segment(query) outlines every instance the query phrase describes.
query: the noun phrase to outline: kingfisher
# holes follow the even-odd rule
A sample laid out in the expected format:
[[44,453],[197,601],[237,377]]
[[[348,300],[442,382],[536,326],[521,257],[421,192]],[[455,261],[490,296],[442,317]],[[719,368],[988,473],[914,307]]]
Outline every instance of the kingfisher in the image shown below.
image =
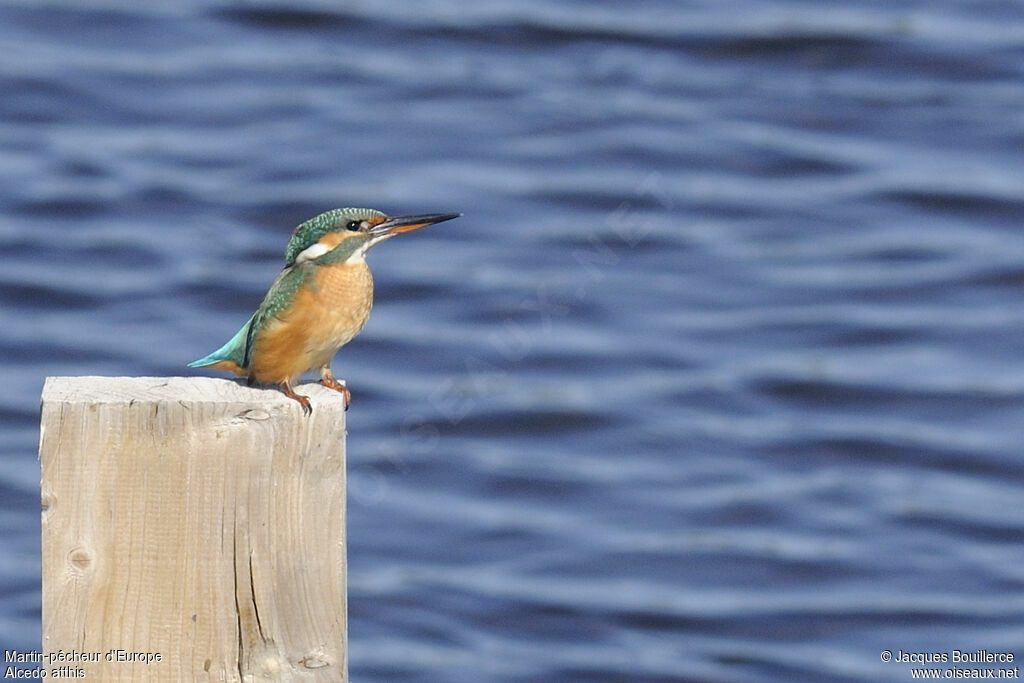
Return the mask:
[[312,412],[309,398],[294,391],[293,384],[306,371],[319,368],[321,384],[343,394],[347,411],[352,397],[347,387],[334,378],[330,364],[338,350],[356,336],[367,322],[373,302],[373,280],[365,259],[370,248],[399,234],[459,217],[460,212],[389,217],[376,209],[342,208],[328,211],[302,223],[296,228],[286,248],[284,268],[274,281],[256,311],[235,335],[222,347],[205,357],[190,363],[188,367],[207,367],[229,371],[247,378],[249,385],[278,385],[286,396],[298,402],[307,416]]

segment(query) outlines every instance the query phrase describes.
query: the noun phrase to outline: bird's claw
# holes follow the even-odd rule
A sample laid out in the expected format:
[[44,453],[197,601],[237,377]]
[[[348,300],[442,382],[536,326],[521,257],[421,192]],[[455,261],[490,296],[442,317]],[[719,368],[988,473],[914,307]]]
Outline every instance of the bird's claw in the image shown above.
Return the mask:
[[325,376],[319,381],[322,385],[328,388],[342,393],[344,400],[344,408],[347,412],[351,402],[351,393],[347,387],[347,386],[341,383],[332,376]]
[[309,398],[306,396],[295,393],[289,384],[283,384],[283,391],[286,396],[298,402],[302,407],[304,415],[308,417],[312,412],[312,407]]

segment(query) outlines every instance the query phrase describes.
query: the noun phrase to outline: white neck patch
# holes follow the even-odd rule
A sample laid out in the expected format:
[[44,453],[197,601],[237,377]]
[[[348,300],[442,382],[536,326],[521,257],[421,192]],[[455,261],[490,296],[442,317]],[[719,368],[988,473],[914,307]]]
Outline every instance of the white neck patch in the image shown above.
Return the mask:
[[[330,246],[320,242],[316,242],[299,253],[294,260],[294,265],[299,265],[308,261],[313,261],[334,250],[338,245]],[[390,238],[394,234],[385,234],[370,240],[368,240],[345,259],[344,263],[351,264],[355,264],[364,261],[366,254],[371,247],[380,242]]]
[[331,251],[331,248],[326,245],[319,242],[316,242],[299,253],[296,257],[294,263],[296,265],[318,258]]

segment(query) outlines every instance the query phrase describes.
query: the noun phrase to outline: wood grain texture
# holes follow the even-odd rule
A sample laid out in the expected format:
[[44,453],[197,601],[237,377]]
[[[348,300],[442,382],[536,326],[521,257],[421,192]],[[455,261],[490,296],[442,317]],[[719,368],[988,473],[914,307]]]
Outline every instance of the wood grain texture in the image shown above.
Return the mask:
[[[298,403],[273,390],[253,389],[229,380],[206,378],[47,378],[43,392],[40,456],[42,474],[43,652],[100,653],[100,662],[71,662],[84,670],[89,681],[347,681],[345,489],[345,412],[341,395],[313,384],[299,388],[312,399],[313,415],[305,418]],[[161,653],[161,662],[107,662],[109,651]]]

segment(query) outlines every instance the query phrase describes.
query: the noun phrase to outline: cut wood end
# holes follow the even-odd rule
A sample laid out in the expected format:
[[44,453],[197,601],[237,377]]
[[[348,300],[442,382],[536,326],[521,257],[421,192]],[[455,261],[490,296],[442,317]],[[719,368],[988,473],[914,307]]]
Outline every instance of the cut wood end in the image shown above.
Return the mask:
[[[252,406],[246,416],[249,420],[258,420],[267,415],[264,409],[276,405],[288,405],[295,402],[273,387],[249,387],[241,380],[205,377],[115,377],[85,376],[73,377],[46,377],[42,394],[42,402],[69,403],[115,404],[152,403],[172,400],[184,403],[209,402],[246,404]],[[297,387],[297,392],[309,396],[317,407],[344,411],[344,396],[315,382]]]

